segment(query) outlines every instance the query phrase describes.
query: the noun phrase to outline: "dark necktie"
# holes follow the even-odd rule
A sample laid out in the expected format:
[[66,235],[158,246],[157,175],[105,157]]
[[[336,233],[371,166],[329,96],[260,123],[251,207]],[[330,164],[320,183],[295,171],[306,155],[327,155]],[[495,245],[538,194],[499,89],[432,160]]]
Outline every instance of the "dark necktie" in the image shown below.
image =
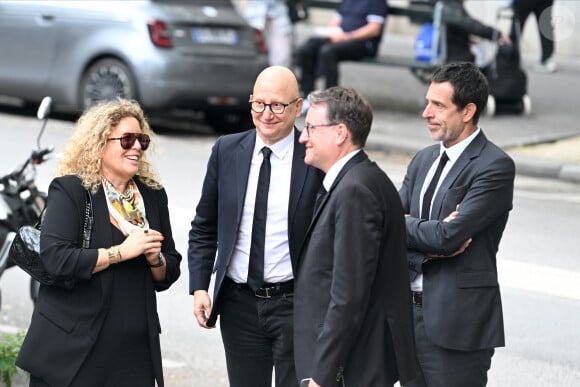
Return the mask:
[[271,168],[270,159],[271,149],[265,146],[261,151],[263,154],[263,161],[259,173],[256,195],[251,240],[248,276],[247,282],[250,288],[254,291],[262,286],[264,279],[264,268],[265,240],[268,194],[270,182]]
[[314,209],[314,213],[316,213],[325,197],[327,193],[327,192],[323,185],[321,185],[316,197]]
[[439,180],[442,172],[448,160],[447,154],[444,151],[441,156],[435,173],[423,197],[421,216],[421,218],[426,220],[430,219],[430,211],[432,199]]

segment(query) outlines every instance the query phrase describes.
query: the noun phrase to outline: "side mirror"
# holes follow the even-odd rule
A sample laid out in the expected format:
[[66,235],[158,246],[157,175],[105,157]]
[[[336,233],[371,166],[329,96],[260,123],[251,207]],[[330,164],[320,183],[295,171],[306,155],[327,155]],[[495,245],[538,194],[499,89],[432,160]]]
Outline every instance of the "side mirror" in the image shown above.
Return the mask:
[[42,127],[38,135],[37,140],[37,148],[40,149],[40,140],[45,128],[51,108],[52,100],[51,96],[47,96],[43,98],[43,99],[38,109],[37,113],[37,117],[39,120],[43,120]]
[[41,120],[44,119],[48,118],[48,116],[50,113],[51,109],[52,99],[50,96],[45,96],[47,97],[44,97],[38,109],[37,114],[37,118]]

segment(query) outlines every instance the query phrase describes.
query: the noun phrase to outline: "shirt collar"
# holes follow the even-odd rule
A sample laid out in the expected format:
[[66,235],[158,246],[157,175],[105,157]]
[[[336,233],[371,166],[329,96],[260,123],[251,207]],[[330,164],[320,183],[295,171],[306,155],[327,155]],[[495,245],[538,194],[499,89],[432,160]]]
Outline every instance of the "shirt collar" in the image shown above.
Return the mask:
[[473,133],[465,139],[458,143],[446,149],[441,141],[440,148],[440,154],[446,152],[450,162],[453,163],[458,159],[461,154],[469,145],[481,131],[480,127]]
[[335,163],[327,172],[323,181],[323,185],[327,192],[329,191],[335,180],[345,164],[359,152],[362,150],[360,148],[351,152],[344,156]]
[[262,140],[258,134],[256,134],[256,140],[254,149],[253,153],[253,157],[257,157],[261,153],[261,149],[266,146],[271,149],[276,158],[280,159],[284,159],[288,153],[293,150],[294,142],[294,130],[292,130],[287,136],[272,145],[266,145]]

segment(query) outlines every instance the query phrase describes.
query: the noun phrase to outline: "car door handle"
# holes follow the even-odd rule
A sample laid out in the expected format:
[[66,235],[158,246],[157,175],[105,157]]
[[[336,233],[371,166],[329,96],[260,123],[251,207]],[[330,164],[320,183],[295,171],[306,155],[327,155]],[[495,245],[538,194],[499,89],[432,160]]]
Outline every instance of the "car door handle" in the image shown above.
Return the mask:
[[38,17],[37,18],[37,23],[40,25],[51,25],[53,24],[55,20],[55,16],[53,15],[46,14],[42,14]]

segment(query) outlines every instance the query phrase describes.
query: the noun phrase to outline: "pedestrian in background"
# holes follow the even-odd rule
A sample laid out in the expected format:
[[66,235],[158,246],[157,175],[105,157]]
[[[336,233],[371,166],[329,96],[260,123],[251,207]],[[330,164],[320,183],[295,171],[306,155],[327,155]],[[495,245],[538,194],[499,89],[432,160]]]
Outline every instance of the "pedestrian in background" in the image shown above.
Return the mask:
[[269,64],[291,67],[292,65],[293,31],[286,0],[236,0],[234,3],[241,14],[253,28],[262,31],[268,51]]
[[[535,66],[535,70],[539,72],[547,72],[549,73],[557,71],[557,66],[553,59],[554,49],[554,29],[552,19],[552,12],[554,0],[513,0],[513,7],[517,21],[519,22],[519,28],[523,31],[527,18],[533,13],[537,21],[538,31],[541,47],[541,54],[540,63]],[[512,41],[516,33],[517,24],[512,26]]]
[[[312,216],[316,196],[322,181],[321,172],[304,163],[305,147],[298,142],[300,132],[294,127],[295,119],[300,116],[302,101],[299,95],[296,77],[287,67],[273,66],[262,71],[256,79],[249,106],[256,129],[220,137],[213,146],[200,198],[189,234],[189,265],[190,293],[194,295],[194,314],[200,326],[206,328],[215,327],[218,314],[226,357],[229,385],[233,387],[270,387],[272,383],[272,370],[274,366],[276,387],[294,387],[298,386],[294,363],[293,340],[293,310],[294,278],[298,265],[298,254]],[[208,292],[211,277],[215,271],[215,282],[212,305]]]
[[407,276],[405,222],[402,206],[396,189],[388,177],[374,162],[370,161],[363,149],[371,127],[373,114],[369,103],[352,88],[334,87],[309,94],[311,104],[300,139],[306,146],[305,162],[325,172],[322,191],[306,236],[306,242],[299,256],[299,268],[296,280],[294,327],[296,369],[299,379],[310,379],[308,387],[329,386],[391,386],[400,378],[404,383],[415,376],[415,366],[411,304]]
[[382,37],[383,29],[388,11],[387,0],[342,0],[338,7],[337,11],[329,23],[328,33],[324,35],[311,37],[299,48],[298,59],[301,72],[300,86],[302,95],[306,96],[315,88],[315,82],[318,77],[324,78],[326,88],[339,85],[339,62],[347,60],[359,60],[365,57],[376,57]]
[[[155,292],[168,289],[179,277],[181,256],[175,249],[170,222],[167,195],[145,154],[150,144],[152,132],[139,105],[135,102],[120,99],[95,105],[81,116],[57,168],[57,177],[50,184],[40,242],[40,256],[47,271],[58,279],[74,282],[73,288],[41,285],[29,328],[15,365],[30,373],[30,387],[99,387],[108,386],[141,387],[164,386],[159,336],[160,331]],[[82,248],[86,195],[85,188],[91,192],[94,218],[89,249]]]
[[417,379],[403,387],[444,386],[448,387],[485,386],[495,347],[505,346],[502,306],[498,281],[496,253],[512,207],[515,171],[514,162],[504,151],[487,139],[477,122],[486,105],[489,92],[486,78],[474,64],[466,62],[446,64],[435,71],[426,95],[427,104],[422,115],[426,121],[432,138],[439,143],[418,152],[409,165],[400,192],[404,210],[408,214],[406,221],[411,288],[413,296],[416,348],[419,371]]
[[464,0],[441,0],[445,7],[445,12],[458,15],[457,20],[450,20],[447,25],[446,38],[447,55],[446,62],[456,62],[467,61],[475,63],[476,59],[472,49],[473,41],[473,35],[488,40],[497,42],[503,44],[511,45],[512,41],[509,36],[498,29],[484,24],[470,15],[465,8],[464,4]]

